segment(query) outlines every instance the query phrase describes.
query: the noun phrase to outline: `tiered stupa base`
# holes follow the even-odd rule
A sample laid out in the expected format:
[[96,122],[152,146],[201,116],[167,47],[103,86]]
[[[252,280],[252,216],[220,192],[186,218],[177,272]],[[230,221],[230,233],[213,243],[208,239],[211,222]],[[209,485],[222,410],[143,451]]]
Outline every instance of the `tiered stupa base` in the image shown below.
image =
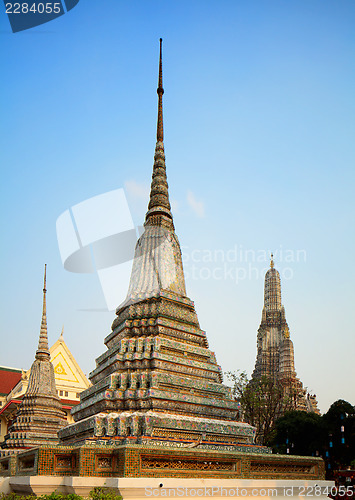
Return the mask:
[[172,446],[199,446],[208,449],[222,449],[237,450],[239,446],[253,446],[255,429],[248,424],[237,421],[238,411],[236,403],[231,396],[230,389],[221,383],[222,375],[213,353],[209,350],[205,332],[200,329],[193,302],[187,298],[162,289],[152,297],[125,306],[120,309],[113,324],[113,332],[104,340],[108,350],[97,359],[97,367],[89,376],[94,385],[81,394],[81,401],[72,411],[76,422],[61,430],[59,434],[62,444],[78,444],[107,438],[116,442],[124,442],[127,438],[131,442],[165,444],[170,442]]

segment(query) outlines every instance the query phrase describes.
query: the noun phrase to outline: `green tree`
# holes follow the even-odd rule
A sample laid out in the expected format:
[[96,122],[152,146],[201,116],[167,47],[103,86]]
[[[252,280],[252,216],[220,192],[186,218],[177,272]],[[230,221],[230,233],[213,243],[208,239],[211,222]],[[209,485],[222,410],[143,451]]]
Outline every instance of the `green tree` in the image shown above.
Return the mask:
[[323,417],[327,432],[327,437],[325,445],[325,458],[328,470],[334,470],[344,468],[350,465],[355,458],[355,407],[348,402],[343,400],[336,400],[330,407]]
[[265,377],[249,380],[246,372],[238,370],[237,372],[227,372],[226,376],[232,383],[232,392],[235,398],[241,404],[241,419],[256,427],[256,434],[255,439],[258,444],[268,444],[271,440],[273,428],[276,419],[286,411],[295,408],[296,402],[296,393],[290,389],[286,392],[283,385],[271,378]]
[[285,415],[277,419],[274,428],[271,443],[274,452],[279,453],[289,453],[298,455],[317,456],[322,454],[327,435],[326,426],[321,416],[314,413],[310,413],[295,410],[285,413]]
[[239,401],[242,397],[247,386],[249,382],[249,379],[247,374],[246,371],[237,370],[233,372],[226,372],[225,374],[229,381],[232,382],[232,393],[234,397]]
[[271,444],[275,452],[284,453],[289,449],[290,454],[309,455],[318,455],[324,458],[326,464],[327,478],[332,479],[334,470],[345,469],[355,463],[355,407],[343,400],[338,400],[331,405],[327,413],[322,416],[311,413],[296,411],[290,412],[276,420]]

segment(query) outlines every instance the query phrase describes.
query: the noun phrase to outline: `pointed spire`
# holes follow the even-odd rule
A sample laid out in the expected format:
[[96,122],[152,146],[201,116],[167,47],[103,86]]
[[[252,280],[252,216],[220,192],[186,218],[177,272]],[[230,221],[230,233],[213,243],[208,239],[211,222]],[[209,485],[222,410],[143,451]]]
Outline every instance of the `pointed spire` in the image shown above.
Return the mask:
[[157,132],[157,141],[159,142],[163,142],[164,135],[163,132],[163,114],[162,97],[164,93],[162,77],[162,38],[160,38],[160,46],[159,69],[159,75],[157,92],[158,96],[158,109]]
[[40,360],[50,359],[50,356],[48,344],[47,324],[46,311],[46,264],[45,267],[44,276],[43,299],[43,303],[42,318],[40,332],[38,348],[36,352],[36,359],[42,359]]
[[274,267],[273,253],[271,253],[270,268],[273,269]]
[[64,324],[62,327],[61,333],[59,339],[60,342],[64,342],[64,335],[63,337],[64,331]]
[[166,173],[165,157],[163,139],[164,135],[163,130],[163,108],[162,99],[164,92],[162,74],[162,39],[160,39],[159,73],[157,90],[158,98],[157,139],[154,160],[152,180],[151,186],[150,199],[146,216],[145,225],[162,226],[174,230],[173,219],[170,206]]

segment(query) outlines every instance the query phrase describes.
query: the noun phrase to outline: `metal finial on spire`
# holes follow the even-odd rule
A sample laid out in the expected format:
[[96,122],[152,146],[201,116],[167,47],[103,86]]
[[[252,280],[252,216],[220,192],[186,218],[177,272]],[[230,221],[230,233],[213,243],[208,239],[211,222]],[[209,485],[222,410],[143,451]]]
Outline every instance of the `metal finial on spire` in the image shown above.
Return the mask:
[[43,313],[46,314],[46,281],[46,267],[47,265],[45,263],[44,277],[43,294]]
[[159,69],[159,73],[157,93],[158,93],[158,109],[157,132],[157,141],[163,142],[164,135],[163,132],[163,114],[162,97],[164,93],[162,77],[162,38],[160,38],[160,46]]
[[46,310],[46,263],[45,265],[44,276],[43,297],[43,301],[42,318],[40,332],[38,348],[36,354],[36,359],[49,359],[50,357],[48,343],[47,325]]
[[271,253],[270,268],[274,268],[273,253]]
[[44,264],[44,270],[43,287],[43,293],[46,293],[47,291],[46,287],[47,283],[47,264]]

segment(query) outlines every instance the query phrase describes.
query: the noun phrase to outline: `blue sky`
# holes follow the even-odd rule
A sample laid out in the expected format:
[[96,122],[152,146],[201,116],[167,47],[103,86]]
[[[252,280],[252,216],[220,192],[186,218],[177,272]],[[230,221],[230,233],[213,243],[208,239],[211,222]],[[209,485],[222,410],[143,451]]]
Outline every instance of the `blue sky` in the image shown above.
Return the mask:
[[339,397],[355,404],[354,329],[354,109],[355,5],[353,0],[260,1],[256,0],[153,1],[81,0],[73,10],[52,22],[13,35],[3,8],[0,15],[2,111],[1,128],[2,204],[2,344],[0,365],[28,368],[33,360],[40,326],[43,266],[48,265],[48,322],[50,342],[54,344],[64,323],[64,339],[87,375],[95,366],[95,358],[104,352],[103,338],[109,333],[114,313],[83,310],[106,308],[97,275],[73,274],[62,269],[55,228],[57,217],[71,206],[111,190],[124,187],[135,224],[142,224],[146,210],[155,143],[157,70],[159,36],[164,39],[164,116],[167,168],[176,229],[184,254],[188,296],[195,302],[200,322],[223,370],[244,369],[251,373],[255,364],[256,338],[263,301],[263,274],[269,263],[260,256],[273,250],[282,279],[282,298],[295,349],[296,370],[303,383],[317,395],[322,412]]

